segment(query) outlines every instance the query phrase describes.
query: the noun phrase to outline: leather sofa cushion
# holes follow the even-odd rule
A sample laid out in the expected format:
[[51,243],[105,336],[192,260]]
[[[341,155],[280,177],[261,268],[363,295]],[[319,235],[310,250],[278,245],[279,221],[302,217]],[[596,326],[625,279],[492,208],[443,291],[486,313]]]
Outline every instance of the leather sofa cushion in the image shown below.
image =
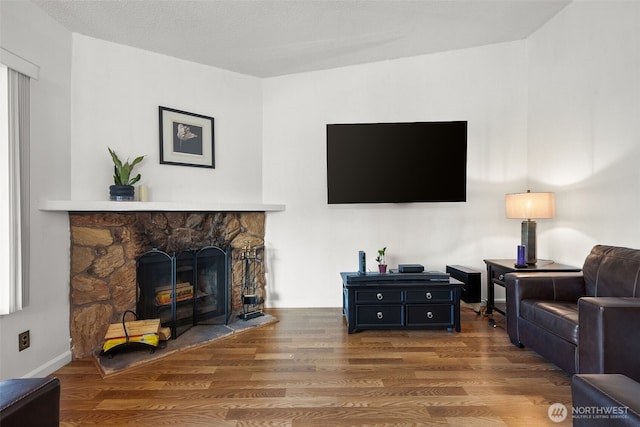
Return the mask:
[[583,264],[583,271],[587,296],[606,297],[640,297],[640,250],[602,245],[595,245]]
[[576,345],[578,344],[578,309],[577,304],[570,302],[526,299],[521,301],[520,310],[520,314],[522,318],[547,330]]

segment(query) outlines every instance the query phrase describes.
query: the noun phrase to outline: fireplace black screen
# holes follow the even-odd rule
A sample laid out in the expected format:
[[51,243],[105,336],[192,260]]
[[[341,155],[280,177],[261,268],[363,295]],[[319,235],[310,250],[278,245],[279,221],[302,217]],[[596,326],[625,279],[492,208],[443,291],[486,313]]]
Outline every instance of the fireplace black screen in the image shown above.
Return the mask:
[[160,319],[162,326],[171,328],[171,337],[176,338],[194,325],[199,323],[214,324],[227,324],[231,314],[229,252],[218,247],[211,246],[196,250],[183,251],[170,255],[155,248],[137,258],[137,314],[139,319]]

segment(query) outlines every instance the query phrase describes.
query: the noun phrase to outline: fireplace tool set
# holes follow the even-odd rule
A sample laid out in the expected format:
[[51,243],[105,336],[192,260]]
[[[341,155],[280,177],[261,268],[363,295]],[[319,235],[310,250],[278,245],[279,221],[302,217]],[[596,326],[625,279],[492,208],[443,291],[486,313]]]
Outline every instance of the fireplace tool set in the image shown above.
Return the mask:
[[263,316],[262,308],[264,303],[264,298],[256,294],[257,288],[257,270],[259,257],[257,248],[251,246],[247,240],[241,250],[240,257],[243,262],[242,289],[242,305],[243,311],[238,317],[244,320],[248,320],[256,317]]

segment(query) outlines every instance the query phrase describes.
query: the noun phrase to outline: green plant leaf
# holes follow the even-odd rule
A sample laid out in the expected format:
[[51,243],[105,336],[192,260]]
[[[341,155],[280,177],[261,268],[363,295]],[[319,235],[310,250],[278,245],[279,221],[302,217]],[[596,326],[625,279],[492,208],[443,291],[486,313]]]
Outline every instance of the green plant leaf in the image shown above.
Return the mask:
[[133,185],[134,184],[140,180],[141,176],[139,173],[138,175],[129,181],[129,185]]
[[109,152],[115,165],[117,168],[121,168],[122,166],[122,164],[115,152],[108,147]]
[[145,156],[143,155],[138,157],[132,162],[131,167],[132,168],[143,160]]
[[119,173],[118,167],[115,164],[114,167],[114,173],[113,177],[114,179],[114,183],[117,185],[122,185],[122,182]]
[[130,175],[131,171],[131,165],[127,161],[123,166],[120,172],[121,180],[122,181],[124,185],[128,185]]

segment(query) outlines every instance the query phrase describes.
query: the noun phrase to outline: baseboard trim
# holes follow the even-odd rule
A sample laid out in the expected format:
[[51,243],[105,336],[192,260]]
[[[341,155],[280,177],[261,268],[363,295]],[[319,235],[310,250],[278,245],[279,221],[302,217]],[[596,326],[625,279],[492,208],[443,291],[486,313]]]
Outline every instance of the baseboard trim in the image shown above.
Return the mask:
[[23,378],[44,377],[49,375],[66,365],[72,361],[72,355],[70,349],[44,364],[29,372],[22,377]]

